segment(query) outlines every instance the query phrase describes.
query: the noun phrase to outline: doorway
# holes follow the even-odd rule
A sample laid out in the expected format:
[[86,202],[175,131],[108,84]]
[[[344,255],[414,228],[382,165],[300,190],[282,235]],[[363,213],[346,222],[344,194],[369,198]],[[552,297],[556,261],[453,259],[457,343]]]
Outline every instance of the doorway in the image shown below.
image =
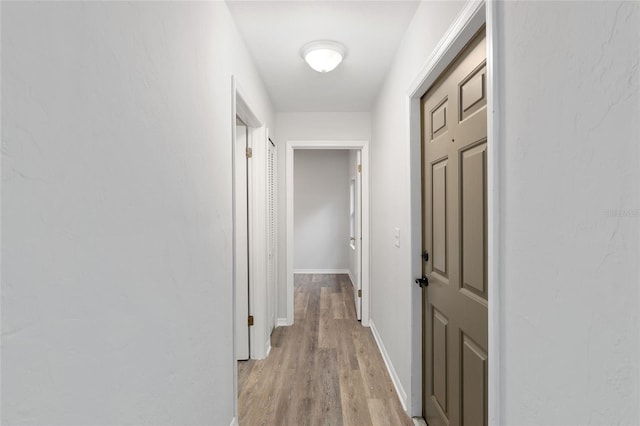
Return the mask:
[[[360,309],[361,324],[365,326],[369,326],[369,189],[369,161],[368,141],[288,141],[286,147],[286,208],[287,226],[286,233],[287,245],[286,268],[286,299],[287,325],[293,325],[294,321],[294,257],[295,249],[293,220],[294,216],[294,151],[305,150],[352,150],[360,152],[359,173],[359,180],[361,203],[358,219],[361,231],[359,236],[353,235],[355,241],[358,242],[360,264],[358,278],[354,277],[354,302]],[[345,238],[350,238],[349,231]],[[343,184],[348,186],[348,180]]]
[[[232,176],[233,264],[233,280],[232,284],[233,351],[234,393],[237,394],[238,386],[237,377],[239,360],[267,358],[270,350],[270,335],[275,325],[277,272],[277,246],[274,241],[278,230],[273,226],[277,220],[275,191],[276,171],[275,166],[276,144],[269,138],[269,130],[261,119],[256,115],[256,111],[235,78],[231,77],[232,99],[230,123]],[[237,416],[237,398],[234,402],[234,411]]]

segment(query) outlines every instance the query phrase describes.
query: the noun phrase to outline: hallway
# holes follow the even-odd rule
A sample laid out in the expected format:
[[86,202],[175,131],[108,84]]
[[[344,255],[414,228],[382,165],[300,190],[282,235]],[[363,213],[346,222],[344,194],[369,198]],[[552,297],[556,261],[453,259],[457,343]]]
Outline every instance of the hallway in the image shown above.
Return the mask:
[[239,409],[240,425],[389,425],[413,425],[400,404],[370,329],[363,327],[355,319],[352,287],[347,275],[326,275],[298,274],[295,280],[295,322],[293,326],[276,328],[271,337],[272,348],[268,359],[257,361],[251,360],[238,362]]
[[[412,420],[445,413],[449,425],[640,425],[640,27],[640,0],[578,1],[439,0],[177,1],[1,1],[0,6],[0,425],[28,426],[211,425],[411,425]],[[487,56],[449,80],[465,47],[484,30]],[[315,151],[356,150],[356,158],[328,167],[304,159]],[[358,323],[348,274],[362,290]],[[300,229],[333,238],[332,244],[318,244]],[[331,58],[330,66],[316,67],[321,57]],[[323,196],[341,187],[341,197]]]

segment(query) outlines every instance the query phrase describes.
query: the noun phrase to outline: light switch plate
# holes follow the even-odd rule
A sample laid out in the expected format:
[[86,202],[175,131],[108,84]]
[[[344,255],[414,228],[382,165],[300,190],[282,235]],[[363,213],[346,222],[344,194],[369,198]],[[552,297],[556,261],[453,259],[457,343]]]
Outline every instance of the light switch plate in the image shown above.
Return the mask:
[[400,247],[400,229],[396,227],[395,229],[394,227],[394,244],[396,247]]

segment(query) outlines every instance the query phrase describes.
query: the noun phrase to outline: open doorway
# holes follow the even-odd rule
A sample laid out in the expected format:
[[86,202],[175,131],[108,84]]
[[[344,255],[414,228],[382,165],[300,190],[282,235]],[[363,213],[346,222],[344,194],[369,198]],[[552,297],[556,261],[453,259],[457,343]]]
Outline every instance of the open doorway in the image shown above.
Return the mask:
[[[355,309],[364,326],[369,326],[369,217],[368,194],[369,174],[368,167],[368,141],[289,141],[287,145],[286,159],[287,217],[287,275],[286,279],[287,297],[287,324],[292,325],[294,321],[294,273],[343,273],[349,275],[353,284]],[[326,151],[325,156],[330,152],[334,155],[342,155],[344,160],[340,175],[344,204],[344,213],[342,224],[340,233],[337,237],[340,250],[345,249],[341,257],[346,263],[324,263],[321,267],[309,265],[322,265],[318,262],[310,263],[317,256],[337,256],[339,253],[326,253],[326,247],[314,247],[312,241],[305,232],[316,228],[318,233],[327,227],[318,228],[317,224],[312,226],[313,220],[323,220],[322,216],[329,212],[325,209],[318,215],[313,216],[296,231],[296,198],[306,197],[304,192],[296,194],[294,181],[299,182],[300,176],[296,176],[296,171],[308,169],[305,165],[295,165],[296,153],[301,152],[299,159],[307,157],[314,151]],[[310,180],[318,179],[317,173],[305,173]],[[353,182],[353,215],[350,207],[351,199],[351,182]],[[330,186],[336,187],[338,183],[323,182]],[[304,200],[298,210],[305,208]],[[335,172],[331,176],[336,177]]]
[[339,279],[350,282],[349,288],[353,288],[353,306],[345,306],[360,320],[361,305],[360,284],[359,279],[361,275],[361,207],[360,196],[361,192],[358,168],[360,154],[360,150],[323,150],[310,149],[294,151],[294,214],[293,218],[294,230],[294,272],[296,281],[314,275],[337,275]]
[[[238,389],[238,363],[250,359],[265,359],[270,351],[270,337],[275,325],[277,269],[276,221],[277,217],[275,185],[277,177],[277,171],[275,165],[276,145],[271,139],[267,128],[237,83],[236,79],[232,78],[232,114],[231,132],[233,175],[232,199],[233,239],[233,348],[234,394]],[[237,416],[237,400],[234,400],[234,411]]]

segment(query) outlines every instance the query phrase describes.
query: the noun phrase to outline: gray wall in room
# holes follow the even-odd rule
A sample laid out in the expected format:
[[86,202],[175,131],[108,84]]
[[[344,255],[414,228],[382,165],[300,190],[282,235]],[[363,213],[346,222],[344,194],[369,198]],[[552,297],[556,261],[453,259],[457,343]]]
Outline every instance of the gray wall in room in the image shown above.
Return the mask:
[[232,254],[231,75],[235,73],[262,118],[272,127],[274,118],[269,100],[224,2],[2,2],[2,347],[2,424],[75,425],[157,424],[168,425],[203,424],[230,425],[233,415]]
[[295,150],[294,155],[294,270],[313,270],[318,271],[349,270],[349,184],[350,180],[348,166],[349,150]]

